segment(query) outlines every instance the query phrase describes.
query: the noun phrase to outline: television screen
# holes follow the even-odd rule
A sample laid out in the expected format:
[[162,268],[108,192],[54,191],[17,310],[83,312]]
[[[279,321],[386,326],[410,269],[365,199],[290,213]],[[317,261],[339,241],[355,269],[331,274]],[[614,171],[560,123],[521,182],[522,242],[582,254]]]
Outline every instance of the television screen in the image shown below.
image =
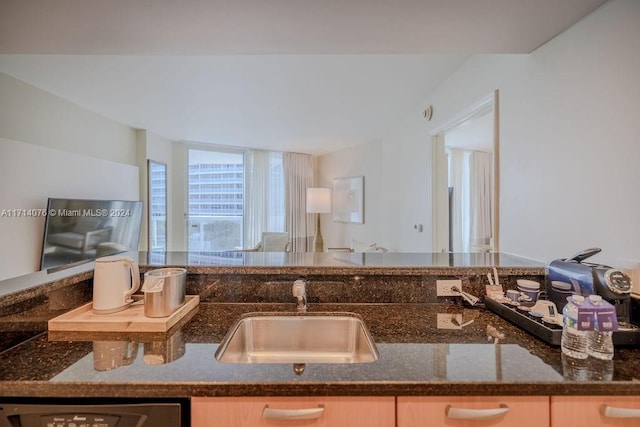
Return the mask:
[[142,217],[142,201],[94,200],[49,198],[48,202],[40,269],[42,270],[65,265],[132,250],[138,250]]

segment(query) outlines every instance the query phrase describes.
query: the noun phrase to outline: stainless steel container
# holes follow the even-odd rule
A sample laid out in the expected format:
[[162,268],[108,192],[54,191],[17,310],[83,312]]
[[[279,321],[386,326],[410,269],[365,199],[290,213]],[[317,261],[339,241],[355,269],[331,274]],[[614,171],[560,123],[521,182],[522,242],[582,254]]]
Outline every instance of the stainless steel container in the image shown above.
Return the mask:
[[143,360],[146,364],[153,365],[165,364],[170,363],[182,357],[186,351],[186,345],[182,333],[182,331],[178,330],[169,338],[157,341],[147,342],[144,343],[144,351]]
[[150,270],[144,274],[144,282],[142,288],[144,295],[144,314],[148,317],[166,317],[170,315],[185,302],[186,286],[186,269],[182,268],[161,268],[163,269]]

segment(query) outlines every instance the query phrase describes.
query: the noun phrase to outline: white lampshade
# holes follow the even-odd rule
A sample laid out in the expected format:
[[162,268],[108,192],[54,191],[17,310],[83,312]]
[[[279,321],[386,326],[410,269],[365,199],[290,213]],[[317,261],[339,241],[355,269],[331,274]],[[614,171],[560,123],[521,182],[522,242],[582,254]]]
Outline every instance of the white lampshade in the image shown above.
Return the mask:
[[306,209],[307,213],[327,213],[331,212],[331,192],[329,188],[307,188],[307,194]]

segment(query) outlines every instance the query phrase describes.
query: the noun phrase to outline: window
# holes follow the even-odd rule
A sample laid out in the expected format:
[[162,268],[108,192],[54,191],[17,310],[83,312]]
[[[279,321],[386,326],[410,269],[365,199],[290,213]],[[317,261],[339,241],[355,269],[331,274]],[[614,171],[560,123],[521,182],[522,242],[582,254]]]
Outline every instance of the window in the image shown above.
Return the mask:
[[217,151],[189,150],[188,185],[189,190],[188,199],[188,222],[189,226],[188,239],[188,251],[223,251],[241,248],[243,239],[244,193],[244,169],[243,154]]
[[167,250],[167,168],[166,164],[148,160],[148,215],[148,245],[149,251],[159,251],[163,252]]

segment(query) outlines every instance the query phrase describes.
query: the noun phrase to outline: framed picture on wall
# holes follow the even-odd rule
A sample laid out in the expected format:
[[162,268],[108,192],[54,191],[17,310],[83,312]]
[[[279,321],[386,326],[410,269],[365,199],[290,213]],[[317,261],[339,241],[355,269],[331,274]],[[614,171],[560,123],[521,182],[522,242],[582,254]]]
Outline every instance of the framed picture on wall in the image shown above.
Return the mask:
[[332,217],[334,222],[357,223],[364,224],[364,176],[359,177],[337,178],[333,179],[332,196]]

